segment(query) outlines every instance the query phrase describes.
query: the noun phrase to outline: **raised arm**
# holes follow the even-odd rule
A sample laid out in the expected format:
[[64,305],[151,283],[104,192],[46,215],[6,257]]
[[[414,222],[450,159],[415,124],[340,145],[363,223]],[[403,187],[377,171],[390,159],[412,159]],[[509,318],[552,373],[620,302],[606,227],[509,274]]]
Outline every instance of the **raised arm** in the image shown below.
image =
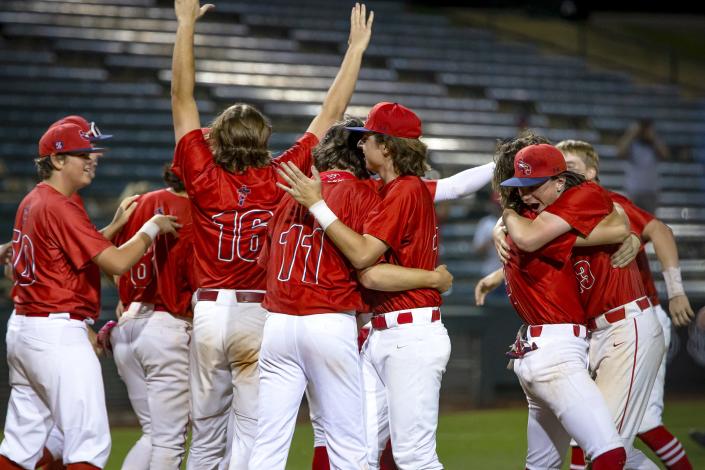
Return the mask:
[[683,326],[689,323],[695,316],[683,287],[679,263],[679,256],[674,236],[670,228],[658,219],[652,219],[644,228],[642,235],[645,242],[649,241],[653,243],[655,253],[660,262],[669,300],[669,310],[675,326]]
[[586,238],[578,237],[574,246],[594,246],[621,243],[630,235],[630,227],[629,220],[621,207],[615,203],[615,209],[597,225]]
[[215,5],[210,4],[200,5],[198,0],[175,0],[175,11],[178,23],[172,59],[171,99],[172,103],[172,112],[175,138],[177,143],[188,132],[201,127],[199,114],[194,96],[195,76],[194,47],[195,22]]
[[450,289],[452,284],[453,277],[447,269],[446,265],[439,266],[433,271],[404,267],[386,263],[381,263],[370,267],[358,273],[358,278],[363,286],[368,289],[391,292],[395,292],[423,288],[428,288],[435,289],[442,293]]
[[367,17],[365,4],[356,3],[351,12],[350,21],[350,33],[348,41],[348,47],[339,70],[323,101],[320,113],[312,120],[307,131],[317,136],[320,141],[332,124],[341,118],[352,96],[359,73],[363,55],[369,43],[374,17],[374,12],[370,12],[369,17]]

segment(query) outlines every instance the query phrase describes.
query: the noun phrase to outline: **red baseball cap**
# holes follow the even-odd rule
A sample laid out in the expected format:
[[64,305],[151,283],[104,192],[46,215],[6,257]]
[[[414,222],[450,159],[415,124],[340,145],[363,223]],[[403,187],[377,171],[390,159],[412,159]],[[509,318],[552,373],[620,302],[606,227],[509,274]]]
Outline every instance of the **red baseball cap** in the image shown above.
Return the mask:
[[409,109],[397,103],[384,102],[380,102],[371,109],[366,120],[364,127],[345,127],[349,130],[364,132],[372,132],[396,137],[416,139],[420,137],[422,133],[422,128],[421,121],[415,113]]
[[78,115],[69,115],[51,124],[50,128],[61,124],[70,123],[78,125],[88,136],[92,142],[106,140],[111,138],[114,136],[102,134],[100,130],[93,121],[90,122],[83,117]]
[[43,157],[54,154],[75,154],[101,152],[104,148],[93,147],[91,142],[87,134],[79,125],[71,123],[64,123],[49,128],[40,139],[39,144],[39,156]]
[[512,187],[526,187],[535,185],[546,181],[550,178],[566,171],[566,165],[564,155],[555,147],[548,144],[528,145],[515,154],[514,165],[514,177],[501,182],[501,186]]

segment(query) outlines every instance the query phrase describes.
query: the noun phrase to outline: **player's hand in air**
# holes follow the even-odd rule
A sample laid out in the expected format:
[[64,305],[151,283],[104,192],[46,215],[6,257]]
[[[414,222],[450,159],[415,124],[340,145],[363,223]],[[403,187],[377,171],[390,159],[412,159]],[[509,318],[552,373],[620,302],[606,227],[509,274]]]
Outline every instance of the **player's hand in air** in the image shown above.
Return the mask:
[[207,4],[200,6],[199,0],[175,0],[174,6],[177,19],[181,23],[185,22],[194,23],[208,11],[216,6],[212,4]]
[[683,294],[675,296],[669,300],[669,312],[674,325],[678,327],[688,325],[694,317],[694,313],[687,296]]
[[374,11],[370,11],[369,17],[367,17],[365,4],[356,3],[351,12],[350,23],[350,33],[348,41],[349,48],[356,48],[362,51],[365,51],[369,43],[371,35],[374,18]]
[[438,273],[438,280],[433,287],[441,293],[445,293],[452,287],[453,277],[451,273],[448,270],[446,265],[439,265],[435,270],[436,273]]
[[312,166],[312,178],[307,177],[297,166],[290,162],[286,162],[281,165],[277,171],[280,176],[289,186],[276,182],[277,186],[288,193],[299,203],[307,208],[309,208],[317,202],[323,200],[321,189],[321,180],[318,170]]
[[177,222],[177,217],[169,215],[155,215],[149,220],[159,226],[160,230],[160,234],[171,234],[178,237],[178,230],[183,226]]
[[641,247],[641,240],[635,233],[631,233],[622,243],[620,247],[611,257],[612,266],[616,268],[624,268],[632,262],[638,254]]
[[495,226],[493,230],[493,239],[496,251],[500,260],[503,264],[507,263],[510,257],[510,248],[506,240],[506,236],[507,230],[502,219],[500,218]]
[[502,283],[504,277],[502,269],[499,269],[494,272],[482,278],[475,287],[475,299],[476,305],[480,306],[484,305],[485,299],[488,294]]

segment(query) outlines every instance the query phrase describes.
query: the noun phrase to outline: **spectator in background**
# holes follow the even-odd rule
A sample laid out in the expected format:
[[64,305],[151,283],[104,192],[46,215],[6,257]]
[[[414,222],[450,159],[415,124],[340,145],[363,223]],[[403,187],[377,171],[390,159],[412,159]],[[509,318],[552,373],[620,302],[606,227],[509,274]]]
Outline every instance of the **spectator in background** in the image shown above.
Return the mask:
[[669,149],[658,137],[655,131],[653,121],[649,119],[643,119],[629,127],[618,143],[618,157],[627,160],[627,166],[625,170],[626,177],[624,187],[629,198],[638,206],[651,213],[655,213],[658,202],[660,187],[659,175],[657,169],[657,164],[660,160],[669,158]]
[[494,246],[493,231],[498,219],[502,213],[499,203],[499,198],[496,192],[482,194],[485,198],[483,208],[486,215],[481,218],[477,224],[472,244],[474,254],[482,259],[481,273],[483,277],[493,272],[502,267]]

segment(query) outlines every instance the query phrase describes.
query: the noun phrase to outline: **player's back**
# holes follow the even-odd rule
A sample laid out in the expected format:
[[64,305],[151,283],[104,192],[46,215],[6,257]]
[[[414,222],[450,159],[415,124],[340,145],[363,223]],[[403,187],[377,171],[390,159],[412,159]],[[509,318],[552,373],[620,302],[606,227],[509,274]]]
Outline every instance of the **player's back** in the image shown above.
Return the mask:
[[[614,268],[610,257],[620,248],[619,244],[580,248],[575,248],[573,254],[573,261],[576,275],[580,284],[580,293],[584,307],[589,318],[595,317],[612,309],[647,295],[636,261],[623,268]],[[597,186],[602,193],[616,202],[620,202],[618,198],[614,198],[609,191]]]
[[197,288],[209,288],[253,290],[264,290],[266,284],[265,271],[255,262],[263,245],[267,225],[284,192],[276,186],[277,179],[276,166],[282,161],[290,161],[302,168],[309,168],[311,161],[310,150],[318,142],[314,134],[306,134],[302,137],[278,159],[262,167],[251,167],[238,173],[228,171],[215,162],[209,146],[199,129],[186,134],[178,143],[174,157],[173,171],[183,182],[192,204],[192,214],[194,226],[194,275]]
[[[270,244],[265,254],[267,258],[267,291],[263,305],[268,311],[301,315],[358,310],[363,307],[355,270],[340,251],[325,236],[325,232],[305,208],[287,195],[272,219],[269,232]],[[342,222],[354,231],[361,232],[367,215],[378,205],[380,198],[367,182],[357,179],[350,173],[342,171],[329,171],[321,173],[323,197]]]
[[191,204],[187,197],[179,195],[168,189],[161,189],[144,194],[137,199],[137,207],[126,225],[116,238],[116,243],[120,245],[130,239],[146,221],[156,214],[175,215],[182,226],[177,237],[170,234],[158,236],[142,258],[127,272],[120,277],[118,288],[121,302],[127,306],[130,302],[144,302],[154,304],[176,315],[187,316],[191,314],[192,253],[193,231],[191,216]]
[[[438,252],[438,229],[433,198],[428,188],[421,178],[414,176],[400,176],[382,186],[379,194],[384,198],[377,210],[369,216],[363,232],[383,241],[390,247],[383,256],[386,262],[410,268],[432,270],[436,267]],[[370,298],[374,313],[382,313],[415,308],[440,306],[441,300],[440,293],[434,289],[414,289],[400,292],[386,292],[372,291]]]

